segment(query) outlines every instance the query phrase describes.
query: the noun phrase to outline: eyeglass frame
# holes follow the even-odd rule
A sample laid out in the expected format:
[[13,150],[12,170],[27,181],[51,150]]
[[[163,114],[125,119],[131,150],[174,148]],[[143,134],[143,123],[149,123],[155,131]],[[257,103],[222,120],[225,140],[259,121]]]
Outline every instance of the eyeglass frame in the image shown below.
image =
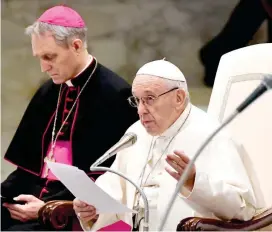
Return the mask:
[[[127,99],[129,103],[132,107],[138,107],[139,105],[140,99],[145,106],[147,105],[149,106],[153,105],[154,103],[159,97],[164,95],[168,93],[173,91],[174,90],[179,89],[179,87],[175,87],[157,96],[152,96],[150,95],[145,97],[137,98],[135,96],[131,96]],[[150,105],[151,104],[146,104],[147,101],[143,99],[148,97],[152,97],[153,103]],[[136,104],[136,105],[133,103],[131,99],[133,99],[131,98],[137,99],[139,100],[135,100]]]

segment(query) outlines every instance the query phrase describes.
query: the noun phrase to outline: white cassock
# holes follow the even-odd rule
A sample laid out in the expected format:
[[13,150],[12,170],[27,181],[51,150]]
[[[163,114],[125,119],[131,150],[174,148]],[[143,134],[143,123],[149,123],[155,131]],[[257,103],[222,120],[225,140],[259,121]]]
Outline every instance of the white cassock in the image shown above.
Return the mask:
[[[149,135],[139,121],[132,125],[127,131],[137,133],[137,142],[129,148],[127,148],[117,154],[116,159],[111,168],[124,174],[140,185],[142,179],[142,185],[149,201],[150,209],[150,221],[149,230],[155,231],[159,225],[161,218],[178,182],[165,171],[165,165],[168,165],[165,160],[167,154],[173,154],[173,150],[182,150],[190,158],[194,155],[204,140],[217,128],[219,124],[204,112],[189,103],[185,110],[175,123],[160,136],[153,136]],[[222,131],[205,149],[196,162],[196,176],[193,190],[189,193],[182,189],[180,194],[178,195],[166,222],[164,230],[171,231],[175,231],[180,220],[187,217],[198,216],[213,218],[228,219],[234,218],[244,220],[249,220],[255,214],[255,199],[251,185],[241,159],[234,143],[226,133]],[[124,179],[115,174],[108,172],[101,176],[96,180],[96,184],[113,197],[127,206],[132,209],[138,201],[135,187]],[[120,220],[124,221],[132,226],[132,214],[101,214],[95,224],[91,227],[85,224],[81,223],[84,230],[96,230]],[[143,179],[141,173],[145,167],[145,171]],[[141,199],[138,206],[143,207]]]

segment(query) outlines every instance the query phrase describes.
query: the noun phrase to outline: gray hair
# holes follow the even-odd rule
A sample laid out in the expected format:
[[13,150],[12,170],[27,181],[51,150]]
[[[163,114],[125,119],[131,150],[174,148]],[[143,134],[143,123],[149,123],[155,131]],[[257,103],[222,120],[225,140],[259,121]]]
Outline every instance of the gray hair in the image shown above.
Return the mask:
[[182,81],[173,80],[167,79],[163,79],[165,83],[169,89],[176,88],[176,87],[183,90],[185,93],[185,105],[186,107],[189,102],[190,102],[190,98],[188,90],[187,83]]
[[67,46],[72,42],[72,39],[80,39],[83,43],[85,48],[87,48],[87,28],[76,28],[54,25],[42,22],[35,22],[35,23],[29,26],[25,29],[25,34],[30,35],[35,34],[42,35],[47,32],[52,32],[54,38],[57,44],[68,47]]

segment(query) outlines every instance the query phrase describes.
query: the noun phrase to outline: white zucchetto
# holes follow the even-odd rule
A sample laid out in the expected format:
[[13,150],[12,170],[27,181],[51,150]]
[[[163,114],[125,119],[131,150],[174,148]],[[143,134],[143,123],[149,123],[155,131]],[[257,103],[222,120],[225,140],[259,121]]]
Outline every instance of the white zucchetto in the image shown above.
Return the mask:
[[155,76],[166,79],[178,81],[186,82],[186,80],[183,74],[179,68],[170,62],[163,59],[159,60],[157,60],[147,63],[140,68],[136,74],[137,75],[148,75]]

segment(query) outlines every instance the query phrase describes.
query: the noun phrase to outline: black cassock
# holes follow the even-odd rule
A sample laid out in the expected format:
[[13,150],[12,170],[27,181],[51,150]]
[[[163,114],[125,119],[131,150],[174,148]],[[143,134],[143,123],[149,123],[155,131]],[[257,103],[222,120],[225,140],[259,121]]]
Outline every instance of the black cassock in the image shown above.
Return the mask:
[[[131,94],[131,86],[120,77],[99,63],[98,62],[95,70],[96,59],[77,77],[71,80],[72,88],[66,84],[62,84],[61,99],[57,116],[56,129],[57,134],[63,121],[69,112],[78,94],[94,69],[94,72],[79,98],[72,112],[58,137],[58,140],[67,141],[71,141],[72,155],[72,164],[83,170],[90,176],[90,165],[94,162],[121,138],[128,127],[138,120],[137,109],[130,106],[127,99]],[[60,86],[55,84],[50,79],[37,91],[27,108],[16,132],[6,153],[4,158],[17,166],[16,170],[8,176],[6,180],[1,183],[1,196],[13,197],[23,194],[31,194],[41,199],[46,202],[50,200],[73,200],[74,196],[58,181],[47,181],[47,179],[41,177],[46,153],[51,142],[53,126]],[[35,221],[22,224],[17,221],[11,220],[9,214],[5,208],[1,207],[2,214],[1,219],[1,229],[20,230],[45,230]],[[102,164],[108,167],[113,163],[114,157]],[[91,176],[97,178],[100,174]]]

